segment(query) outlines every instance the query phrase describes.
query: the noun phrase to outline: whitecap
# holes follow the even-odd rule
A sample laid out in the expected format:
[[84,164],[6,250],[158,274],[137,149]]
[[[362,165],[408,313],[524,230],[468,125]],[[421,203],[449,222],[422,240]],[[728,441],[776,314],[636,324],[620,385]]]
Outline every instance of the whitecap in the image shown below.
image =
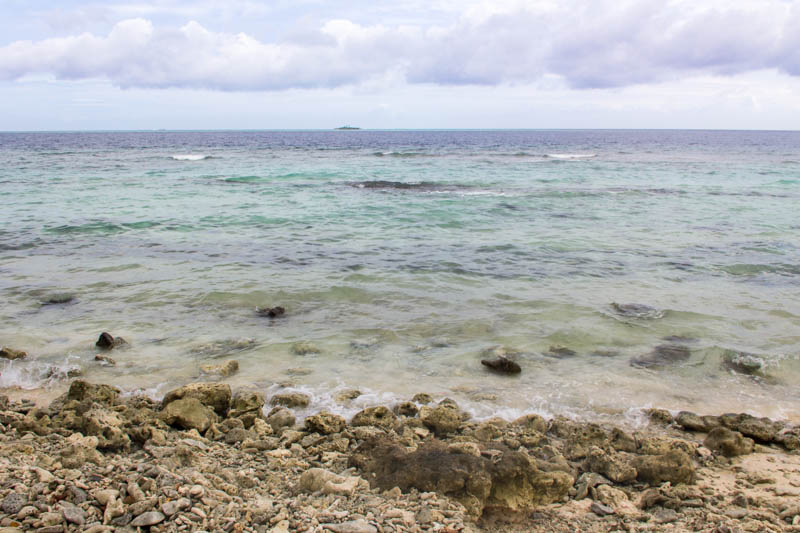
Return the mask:
[[170,156],[172,160],[181,161],[197,161],[211,158],[213,156],[202,154],[175,154]]
[[553,159],[564,160],[573,160],[588,159],[596,157],[598,155],[595,153],[588,153],[584,154],[572,153],[553,153],[551,154],[546,154],[546,157]]

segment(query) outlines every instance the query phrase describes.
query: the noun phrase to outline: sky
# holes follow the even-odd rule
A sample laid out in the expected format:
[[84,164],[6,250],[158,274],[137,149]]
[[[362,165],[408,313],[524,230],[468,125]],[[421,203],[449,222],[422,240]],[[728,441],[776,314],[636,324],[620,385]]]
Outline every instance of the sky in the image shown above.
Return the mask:
[[800,129],[800,0],[398,0],[394,1],[256,0],[0,0],[0,130],[194,129],[326,129],[347,124],[368,128],[631,128]]

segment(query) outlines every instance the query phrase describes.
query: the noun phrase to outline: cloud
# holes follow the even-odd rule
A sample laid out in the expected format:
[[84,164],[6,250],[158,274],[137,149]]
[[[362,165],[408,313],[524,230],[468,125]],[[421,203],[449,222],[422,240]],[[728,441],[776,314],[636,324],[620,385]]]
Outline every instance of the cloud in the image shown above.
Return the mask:
[[755,0],[690,2],[682,0],[575,0],[571,2],[509,1],[471,5],[450,25],[363,25],[347,20],[330,20],[321,25],[289,33],[283,40],[265,41],[248,34],[215,32],[194,21],[179,27],[158,26],[143,17],[119,21],[105,37],[89,33],[35,41],[17,41],[0,48],[0,80],[15,80],[27,75],[46,73],[61,79],[106,79],[122,87],[165,88],[204,88],[230,91],[330,87],[368,83],[377,79],[400,77],[410,83],[449,85],[527,84],[557,77],[572,88],[604,88],[663,82],[698,75],[729,75],[770,68],[800,77],[800,2],[780,0]]

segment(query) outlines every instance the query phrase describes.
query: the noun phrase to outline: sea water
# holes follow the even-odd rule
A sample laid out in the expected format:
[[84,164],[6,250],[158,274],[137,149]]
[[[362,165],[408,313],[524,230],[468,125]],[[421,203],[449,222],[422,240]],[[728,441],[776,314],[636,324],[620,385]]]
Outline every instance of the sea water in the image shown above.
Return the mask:
[[[225,381],[269,393],[298,389],[312,395],[312,409],[327,408],[348,414],[365,405],[405,400],[420,391],[454,399],[479,418],[533,412],[583,417],[626,416],[648,406],[712,413],[734,411],[799,420],[800,404],[800,132],[659,131],[358,131],[0,133],[0,344],[29,352],[27,360],[0,361],[0,388],[48,398],[64,391],[73,375],[157,397],[183,383],[204,379],[200,366],[237,359],[241,370]],[[130,343],[109,353],[117,365],[96,361],[95,339],[104,330]],[[523,370],[515,376],[493,374],[479,362],[500,352],[512,356]],[[332,399],[346,387],[365,394],[347,408]],[[273,319],[258,315],[256,307],[284,306],[286,315]],[[311,343],[318,353],[295,354],[296,342]]]

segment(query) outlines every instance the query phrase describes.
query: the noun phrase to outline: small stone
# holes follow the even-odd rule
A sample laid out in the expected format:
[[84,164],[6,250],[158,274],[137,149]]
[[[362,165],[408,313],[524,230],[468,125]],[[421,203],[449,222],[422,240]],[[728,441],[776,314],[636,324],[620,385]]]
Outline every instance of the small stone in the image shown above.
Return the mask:
[[378,529],[362,519],[349,521],[338,524],[323,524],[322,527],[335,533],[377,533]]
[[571,357],[578,355],[576,351],[564,346],[558,345],[551,345],[545,353],[546,356],[552,357],[560,359]]
[[744,508],[740,507],[731,507],[725,511],[725,515],[731,518],[738,520],[745,518],[748,514],[748,510]]
[[99,362],[107,366],[115,366],[116,364],[116,360],[108,356],[101,354],[96,354],[94,358],[94,360]]
[[191,507],[191,501],[187,498],[181,498],[176,500],[172,500],[165,502],[161,505],[161,510],[166,517],[170,517],[174,515],[179,511],[187,509]]
[[190,497],[191,496],[195,498],[202,498],[205,493],[205,488],[201,485],[193,485],[189,490]]
[[79,507],[71,505],[63,508],[63,513],[64,519],[69,523],[79,525],[83,525],[85,522],[85,511]]
[[656,522],[662,524],[674,522],[679,519],[679,514],[675,510],[666,508],[661,508],[654,513],[654,517]]
[[340,416],[323,411],[319,413],[306,418],[305,423],[305,427],[306,431],[313,433],[315,432],[323,435],[327,435],[337,433],[343,430],[346,426],[346,422],[344,418]]
[[0,509],[5,513],[11,515],[17,514],[27,503],[27,498],[21,494],[12,492],[12,493],[5,497],[0,505]]
[[129,523],[133,527],[143,527],[155,525],[165,520],[166,516],[162,513],[157,511],[150,511],[141,514]]
[[590,511],[594,513],[599,516],[605,516],[614,514],[615,512],[613,508],[595,501],[590,505]]

